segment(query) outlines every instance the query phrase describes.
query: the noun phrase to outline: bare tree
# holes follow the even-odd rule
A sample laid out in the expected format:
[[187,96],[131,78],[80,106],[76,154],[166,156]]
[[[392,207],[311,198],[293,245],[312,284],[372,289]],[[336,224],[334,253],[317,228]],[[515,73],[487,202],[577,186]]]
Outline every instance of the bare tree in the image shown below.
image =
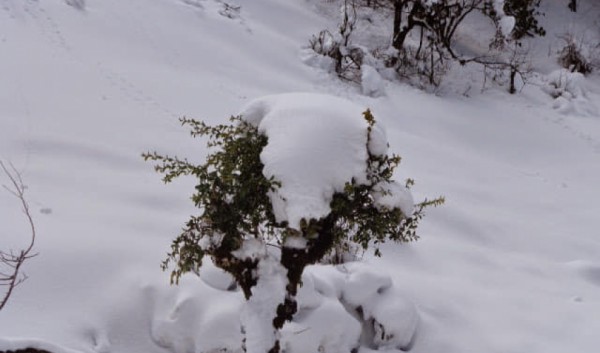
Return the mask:
[[30,237],[28,246],[24,249],[18,251],[10,250],[7,252],[0,250],[0,285],[5,293],[0,298],[0,311],[4,308],[15,288],[28,278],[22,271],[23,264],[28,260],[38,254],[32,252],[34,247],[36,236],[36,231],[29,207],[24,195],[26,188],[23,182],[20,174],[12,164],[8,167],[0,160],[0,166],[4,173],[7,175],[11,182],[9,186],[3,185],[6,190],[20,201],[23,212],[29,224],[30,230]]
[[477,10],[483,12],[489,4],[489,0],[443,0],[429,3],[423,0],[393,0],[394,10],[394,16],[392,46],[401,51],[404,47],[404,43],[409,33],[416,28],[426,29],[431,33],[437,45],[446,49],[453,58],[458,59],[457,55],[453,51],[452,43],[456,31],[460,25],[468,15]]

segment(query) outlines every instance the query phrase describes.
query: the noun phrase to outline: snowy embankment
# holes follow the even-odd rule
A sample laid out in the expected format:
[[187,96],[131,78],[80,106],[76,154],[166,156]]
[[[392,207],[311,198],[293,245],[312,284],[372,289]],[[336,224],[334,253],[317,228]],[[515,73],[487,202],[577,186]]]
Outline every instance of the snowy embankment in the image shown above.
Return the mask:
[[[413,244],[383,247],[383,258],[364,257],[371,269],[359,268],[344,273],[328,267],[310,269],[301,294],[306,308],[288,328],[288,343],[312,352],[316,344],[338,348],[355,339],[360,324],[369,317],[402,333],[389,343],[361,338],[368,348],[411,345],[411,352],[517,352],[521,353],[595,352],[600,344],[600,282],[599,201],[600,151],[600,81],[596,74],[586,78],[579,89],[565,84],[563,90],[581,98],[569,108],[535,85],[527,85],[518,97],[493,89],[472,97],[437,97],[405,86],[376,82],[379,98],[372,98],[301,61],[301,48],[310,36],[332,23],[313,12],[316,1],[244,1],[239,12],[224,11],[223,2],[208,0],[87,0],[74,7],[62,1],[0,0],[0,159],[12,162],[23,174],[39,234],[36,247],[40,254],[24,268],[29,276],[0,315],[0,351],[30,345],[55,352],[199,352],[238,347],[241,293],[222,290],[231,284],[207,267],[201,282],[191,275],[178,287],[171,287],[159,268],[170,241],[193,210],[186,195],[191,194],[192,182],[180,181],[166,189],[138,155],[150,148],[202,160],[204,153],[179,125],[177,117],[187,115],[219,124],[255,97],[283,92],[320,92],[338,95],[372,108],[387,130],[391,148],[404,158],[396,179],[415,178],[415,199],[445,194],[447,205],[429,212],[420,227],[421,240]],[[19,249],[26,225],[14,199],[5,192],[0,195],[0,247]],[[366,280],[383,289],[380,293],[354,291],[355,279],[364,269]],[[361,304],[364,317],[351,319],[343,306]],[[559,68],[546,62],[546,74]]]

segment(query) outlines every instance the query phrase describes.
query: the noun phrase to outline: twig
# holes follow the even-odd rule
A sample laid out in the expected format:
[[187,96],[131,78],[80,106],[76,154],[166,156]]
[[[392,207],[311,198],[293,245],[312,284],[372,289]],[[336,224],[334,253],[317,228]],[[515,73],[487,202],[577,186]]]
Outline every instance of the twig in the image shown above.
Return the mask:
[[15,167],[10,163],[8,167],[0,160],[0,167],[10,180],[12,185],[8,186],[2,185],[9,193],[18,198],[21,204],[22,210],[29,224],[30,230],[30,242],[26,249],[16,252],[10,250],[7,252],[0,250],[0,265],[10,270],[5,272],[7,270],[0,271],[0,286],[7,287],[6,291],[0,299],[0,311],[4,308],[9,299],[12,294],[15,287],[22,283],[28,278],[25,274],[21,272],[21,268],[25,261],[37,255],[32,252],[35,243],[36,235],[36,231],[29,207],[25,197],[25,192],[26,188],[20,174]]

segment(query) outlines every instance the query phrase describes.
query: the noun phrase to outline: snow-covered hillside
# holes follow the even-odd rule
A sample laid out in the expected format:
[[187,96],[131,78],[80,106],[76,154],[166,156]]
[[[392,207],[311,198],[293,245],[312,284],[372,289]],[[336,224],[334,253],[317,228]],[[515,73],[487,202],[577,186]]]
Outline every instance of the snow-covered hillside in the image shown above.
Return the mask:
[[[177,119],[184,115],[220,124],[256,97],[287,92],[328,93],[369,107],[386,128],[391,150],[404,157],[396,179],[415,178],[415,199],[445,195],[446,205],[429,211],[421,224],[419,242],[384,246],[382,258],[364,257],[369,268],[349,269],[344,277],[328,268],[313,269],[306,283],[306,304],[323,309],[288,330],[289,346],[310,348],[316,332],[332,332],[342,320],[345,335],[356,328],[336,298],[352,287],[353,273],[363,273],[369,281],[394,282],[385,298],[399,318],[385,318],[399,330],[415,330],[411,353],[506,353],[596,352],[600,346],[600,113],[600,79],[596,73],[584,78],[549,75],[559,69],[553,57],[558,34],[569,28],[597,30],[595,0],[581,1],[583,10],[547,36],[533,53],[539,76],[517,96],[494,88],[467,97],[452,93],[439,97],[399,83],[383,82],[382,94],[376,98],[361,95],[361,90],[302,60],[309,37],[323,29],[337,26],[327,0],[250,0],[230,2],[241,6],[238,10],[218,0],[0,0],[0,160],[12,163],[22,173],[38,233],[36,249],[40,254],[25,264],[28,280],[18,287],[6,308],[0,311],[0,352],[31,346],[59,352],[205,352],[222,348],[237,349],[240,338],[238,319],[243,295],[225,290],[230,284],[213,268],[207,267],[202,279],[186,276],[179,287],[169,287],[168,276],[159,269],[172,239],[195,209],[189,200],[194,180],[180,180],[166,187],[139,154],[150,149],[203,161],[205,144],[190,138]],[[0,192],[0,249],[19,249],[27,240],[27,223],[14,196]],[[571,97],[555,100],[543,86],[556,80]],[[555,2],[549,1],[545,20],[556,21]],[[321,292],[318,299],[310,297],[310,287]],[[328,345],[343,348],[344,338]],[[0,184],[9,183],[2,174]]]

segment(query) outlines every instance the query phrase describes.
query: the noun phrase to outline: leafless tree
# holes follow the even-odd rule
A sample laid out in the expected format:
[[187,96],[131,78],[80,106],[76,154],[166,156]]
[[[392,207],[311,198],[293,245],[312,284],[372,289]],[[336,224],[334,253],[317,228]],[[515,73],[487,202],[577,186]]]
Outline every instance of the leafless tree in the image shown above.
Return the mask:
[[23,264],[28,260],[37,255],[33,252],[36,236],[36,231],[29,207],[25,197],[25,192],[26,188],[23,182],[20,174],[11,163],[8,167],[0,160],[0,166],[11,182],[9,186],[3,185],[6,190],[20,201],[23,212],[29,224],[30,232],[30,238],[27,248],[17,251],[11,250],[5,251],[0,249],[0,286],[4,292],[0,297],[0,311],[4,308],[16,287],[28,278],[23,272],[22,269]]

